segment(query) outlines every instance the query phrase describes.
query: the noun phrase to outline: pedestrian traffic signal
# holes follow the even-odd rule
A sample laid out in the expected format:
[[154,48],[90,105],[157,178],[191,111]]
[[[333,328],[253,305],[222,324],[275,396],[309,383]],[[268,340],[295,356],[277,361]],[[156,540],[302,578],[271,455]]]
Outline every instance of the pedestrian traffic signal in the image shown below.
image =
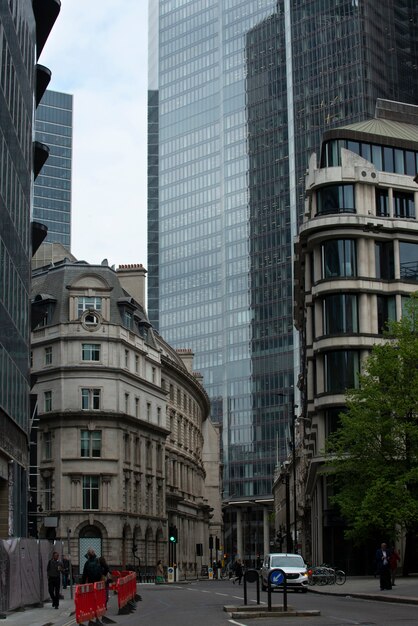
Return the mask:
[[169,542],[174,544],[177,543],[177,527],[173,525],[170,525],[169,528]]

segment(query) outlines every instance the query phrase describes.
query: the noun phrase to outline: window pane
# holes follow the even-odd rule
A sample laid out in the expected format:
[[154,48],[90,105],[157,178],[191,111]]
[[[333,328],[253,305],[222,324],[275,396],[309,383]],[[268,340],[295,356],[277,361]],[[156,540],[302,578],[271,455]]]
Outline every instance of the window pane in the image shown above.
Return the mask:
[[387,189],[376,189],[376,216],[389,216],[389,197]]
[[354,294],[336,294],[324,297],[324,330],[326,334],[357,333],[358,329],[357,296]]
[[383,151],[384,155],[384,171],[389,172],[394,172],[394,155],[393,148],[389,147],[384,147]]
[[404,151],[400,149],[394,149],[394,169],[395,173],[401,174],[405,174],[404,155]]
[[92,297],[87,297],[80,296],[78,299],[78,316],[80,316],[84,311],[88,310],[92,310],[101,311],[102,305],[102,298],[94,296]]
[[395,190],[393,193],[394,211],[395,217],[406,218],[415,218],[415,213],[414,194]]
[[356,249],[355,240],[332,240],[325,242],[322,246],[323,268],[323,278],[338,277],[348,277],[357,275],[356,260]]
[[99,480],[97,476],[83,476],[83,509],[99,509]]
[[353,350],[339,350],[330,352],[325,354],[325,384],[327,393],[344,393],[348,389],[358,387],[359,357],[358,352]]
[[418,282],[418,244],[405,242],[399,242],[400,258],[400,277],[404,279]]
[[376,278],[379,278],[387,280],[394,280],[394,253],[393,242],[383,242],[375,241],[375,256],[376,274]]
[[354,192],[353,185],[331,185],[318,189],[317,194],[317,208],[318,214],[326,214],[344,212],[355,212],[354,203]]
[[81,457],[88,457],[89,455],[89,431],[81,431]]
[[82,360],[99,361],[100,359],[100,344],[82,344]]
[[381,146],[376,145],[372,145],[372,162],[375,166],[377,170],[383,170],[382,148]]
[[388,321],[396,321],[396,303],[395,296],[377,296],[377,304],[378,326],[378,331],[381,335],[383,332],[388,330]]

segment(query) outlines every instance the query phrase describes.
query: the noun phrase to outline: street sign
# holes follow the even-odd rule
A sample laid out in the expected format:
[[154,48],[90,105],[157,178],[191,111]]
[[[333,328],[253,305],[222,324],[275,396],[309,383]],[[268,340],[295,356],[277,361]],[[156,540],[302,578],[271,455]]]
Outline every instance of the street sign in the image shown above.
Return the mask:
[[278,585],[282,584],[284,580],[285,576],[283,571],[282,570],[279,570],[271,572],[270,576],[270,580],[271,584]]
[[170,566],[170,567],[167,568],[167,582],[169,583],[173,583],[174,581],[174,568]]

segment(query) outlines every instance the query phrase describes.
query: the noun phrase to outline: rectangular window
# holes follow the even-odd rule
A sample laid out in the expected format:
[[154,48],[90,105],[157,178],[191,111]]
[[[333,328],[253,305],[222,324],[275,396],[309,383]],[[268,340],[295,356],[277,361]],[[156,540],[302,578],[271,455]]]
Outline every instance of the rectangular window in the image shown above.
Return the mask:
[[95,296],[90,297],[80,296],[78,298],[78,307],[77,309],[78,313],[78,317],[80,317],[84,311],[90,310],[94,310],[100,312],[101,312],[102,308],[102,298]]
[[50,477],[45,477],[43,480],[43,501],[44,509],[47,513],[48,512],[52,510],[52,478]]
[[129,412],[129,394],[127,393],[125,393],[125,413],[128,414]]
[[124,449],[125,461],[130,461],[130,437],[128,433],[125,433],[124,436]]
[[344,185],[331,185],[320,188],[317,192],[317,214],[332,214],[344,212],[355,213],[354,196],[354,186],[350,184],[346,184]]
[[412,193],[398,191],[394,189],[393,193],[394,215],[395,217],[406,218],[415,218],[415,211],[414,194]]
[[99,410],[100,406],[101,390],[97,389],[84,388],[81,390],[82,402],[82,407],[81,405],[82,410]]
[[88,458],[98,458],[101,456],[101,452],[102,434],[100,430],[88,431],[90,430],[81,430],[81,457]]
[[51,365],[52,363],[52,348],[53,347],[49,346],[45,348],[45,365]]
[[322,244],[322,278],[345,277],[353,277],[357,275],[356,250],[356,244],[355,240],[349,239],[343,239],[339,240],[331,240],[327,241]]
[[133,328],[133,315],[131,311],[125,310],[123,312],[123,324],[126,328],[131,329]]
[[147,420],[149,421],[151,418],[151,404],[149,403],[147,403]]
[[393,172],[395,171],[394,166],[394,153],[393,148],[385,146],[383,149],[384,161],[384,168],[383,168],[385,172]]
[[138,373],[139,373],[139,356],[137,355],[135,355],[135,372]]
[[100,361],[100,344],[96,344],[82,343],[82,361]]
[[354,350],[336,350],[325,353],[324,357],[325,377],[325,393],[345,393],[347,389],[358,388],[358,374],[360,370],[360,364],[359,353]]
[[411,281],[418,282],[418,244],[407,242],[399,242],[400,266],[400,278]]
[[82,492],[83,508],[85,510],[99,510],[99,476],[83,476],[83,494]]
[[394,280],[394,250],[392,241],[375,241],[375,264],[376,278],[387,280]]
[[48,391],[44,392],[44,412],[48,412],[52,411],[52,391]]
[[125,368],[128,368],[129,366],[129,350],[125,350]]
[[396,320],[396,303],[395,296],[377,296],[377,307],[378,329],[378,333],[381,334],[388,330],[388,322]]
[[376,188],[376,216],[389,216],[389,197],[387,189],[382,189]]
[[138,418],[139,416],[139,398],[137,397],[135,397],[135,417]]
[[43,433],[43,456],[44,460],[51,459],[52,457],[52,433],[48,431]]
[[358,314],[357,295],[353,294],[336,294],[323,297],[323,323],[324,333],[328,335],[332,335],[358,332]]
[[325,413],[325,427],[326,437],[330,436],[333,432],[337,431],[340,425],[340,414],[345,411],[343,407],[334,407],[329,409]]

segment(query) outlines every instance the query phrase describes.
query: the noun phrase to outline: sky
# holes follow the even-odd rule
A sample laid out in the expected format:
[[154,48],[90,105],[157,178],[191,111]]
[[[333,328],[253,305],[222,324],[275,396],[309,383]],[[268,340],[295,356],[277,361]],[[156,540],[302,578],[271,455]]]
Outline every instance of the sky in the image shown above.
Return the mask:
[[97,264],[107,257],[109,264],[142,263],[146,268],[147,260],[146,238],[147,234],[147,189],[146,184],[147,162],[147,18],[148,0],[61,0],[61,10],[38,61],[53,71],[49,89],[73,94],[72,246],[71,251],[78,259]]

